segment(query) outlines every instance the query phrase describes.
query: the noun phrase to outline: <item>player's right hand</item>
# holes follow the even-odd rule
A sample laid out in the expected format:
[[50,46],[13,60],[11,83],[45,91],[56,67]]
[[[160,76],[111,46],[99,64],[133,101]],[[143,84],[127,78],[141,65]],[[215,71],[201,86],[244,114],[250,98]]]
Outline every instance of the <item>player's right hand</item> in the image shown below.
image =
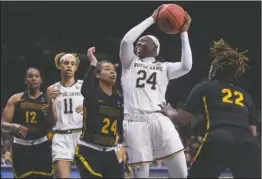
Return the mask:
[[186,11],[185,13],[185,22],[182,28],[181,27],[181,32],[187,32],[191,24],[192,20],[190,16]]
[[164,4],[160,6],[153,12],[152,17],[156,23],[158,15],[161,9],[164,5]]
[[15,127],[15,133],[19,136],[23,138],[25,138],[27,134],[28,128],[24,127],[25,126],[19,125],[17,124]]
[[87,55],[90,61],[90,64],[96,66],[97,62],[97,59],[94,54],[96,50],[95,47],[92,47],[87,50]]
[[61,94],[61,93],[60,89],[56,88],[54,89],[53,90],[50,95],[50,97],[53,101],[54,100],[58,97],[57,96]]

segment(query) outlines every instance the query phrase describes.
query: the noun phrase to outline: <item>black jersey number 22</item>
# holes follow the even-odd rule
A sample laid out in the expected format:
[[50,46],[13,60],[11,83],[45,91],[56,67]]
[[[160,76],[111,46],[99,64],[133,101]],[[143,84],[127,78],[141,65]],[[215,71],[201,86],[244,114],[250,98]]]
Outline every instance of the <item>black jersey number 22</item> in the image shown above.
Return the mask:
[[142,70],[139,70],[137,73],[139,76],[136,81],[136,87],[139,88],[144,88],[146,84],[147,84],[151,85],[151,89],[154,90],[156,89],[156,83],[157,73],[155,72],[153,72],[148,78],[147,75],[146,71]]
[[[230,89],[224,88],[223,90],[222,88],[222,93],[226,95],[222,98],[222,102],[225,103],[234,104],[239,106],[244,107],[244,102],[243,104],[244,97],[243,93],[242,93],[238,91],[233,91]],[[232,98],[233,94],[236,98],[234,101]]]

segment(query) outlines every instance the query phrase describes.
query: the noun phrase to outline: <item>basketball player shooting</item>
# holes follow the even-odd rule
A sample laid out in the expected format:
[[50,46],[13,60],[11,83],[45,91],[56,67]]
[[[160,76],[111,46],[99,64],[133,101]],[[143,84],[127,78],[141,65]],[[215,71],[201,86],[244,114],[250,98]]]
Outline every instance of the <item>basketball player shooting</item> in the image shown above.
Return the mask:
[[138,25],[131,29],[123,38],[120,47],[120,57],[122,65],[122,75],[121,79],[125,103],[124,104],[124,120],[123,124],[124,132],[124,140],[127,150],[129,159],[128,162],[133,169],[133,178],[149,178],[149,163],[156,159],[161,159],[167,167],[172,178],[187,178],[187,167],[184,152],[184,147],[179,137],[179,135],[172,122],[166,117],[160,113],[156,112],[159,108],[158,104],[165,101],[165,94],[169,80],[175,79],[186,74],[191,70],[192,64],[192,55],[187,32],[191,22],[190,16],[186,13],[185,16],[185,22],[180,31],[182,43],[182,53],[181,62],[172,63],[166,62],[160,62],[155,59],[160,51],[160,43],[156,37],[149,35],[144,36],[139,39],[134,49],[133,44],[136,40],[147,28],[155,23],[160,7],[149,17]]

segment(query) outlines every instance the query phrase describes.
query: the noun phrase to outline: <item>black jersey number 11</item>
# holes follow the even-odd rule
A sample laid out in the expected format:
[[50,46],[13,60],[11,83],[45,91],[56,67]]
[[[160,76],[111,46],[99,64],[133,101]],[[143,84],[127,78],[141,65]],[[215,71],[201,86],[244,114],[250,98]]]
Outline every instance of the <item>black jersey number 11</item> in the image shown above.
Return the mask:
[[68,98],[70,99],[64,99],[64,114],[72,114],[73,113],[72,104],[72,98]]

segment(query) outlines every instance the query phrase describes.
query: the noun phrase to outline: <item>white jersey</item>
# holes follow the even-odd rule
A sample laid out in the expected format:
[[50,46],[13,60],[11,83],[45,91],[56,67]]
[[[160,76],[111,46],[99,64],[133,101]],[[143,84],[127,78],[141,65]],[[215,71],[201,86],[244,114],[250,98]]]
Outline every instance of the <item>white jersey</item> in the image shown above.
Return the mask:
[[155,61],[155,58],[149,58],[142,61],[137,58],[135,58],[127,69],[123,69],[121,80],[123,91],[124,101],[128,101],[124,103],[124,113],[126,114],[139,115],[143,115],[154,112],[161,109],[157,104],[162,104],[165,100],[165,95],[167,87],[169,80],[168,76],[166,63],[158,62]]
[[83,104],[84,99],[81,93],[81,88],[83,81],[81,80],[77,80],[75,84],[69,87],[66,87],[62,86],[60,82],[55,83],[54,85],[56,89],[60,89],[61,94],[55,99],[54,103],[56,111],[57,116],[57,120],[56,124],[53,129],[56,130],[62,130],[73,129],[82,128],[83,122],[83,117],[82,115],[75,112],[76,107]]

